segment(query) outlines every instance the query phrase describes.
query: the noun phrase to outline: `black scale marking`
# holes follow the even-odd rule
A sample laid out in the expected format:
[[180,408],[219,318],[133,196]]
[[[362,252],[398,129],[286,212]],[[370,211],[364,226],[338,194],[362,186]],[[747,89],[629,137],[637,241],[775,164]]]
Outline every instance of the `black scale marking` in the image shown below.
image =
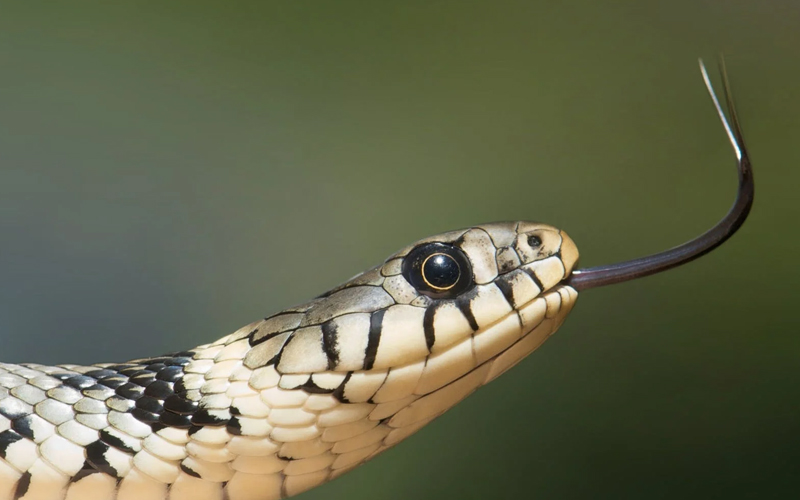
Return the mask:
[[32,428],[31,423],[34,417],[33,415],[27,415],[27,416],[19,418],[11,422],[11,428],[18,434],[23,437],[33,440],[34,438],[34,433]]
[[423,326],[426,343],[429,352],[430,353],[435,341],[434,318],[440,303],[434,303],[434,304],[426,308],[423,319]]
[[335,389],[322,388],[316,385],[313,381],[313,375],[302,385],[298,388],[309,394],[329,394],[334,393]]
[[354,372],[347,372],[346,376],[341,383],[332,393],[333,397],[334,397],[338,400],[343,403],[349,403],[348,399],[344,395],[345,387],[347,383],[350,379],[353,373]]
[[11,430],[7,430],[0,433],[0,458],[5,459],[8,447],[12,444],[24,438],[17,433]]
[[470,292],[456,298],[455,303],[458,308],[462,313],[467,320],[470,326],[473,331],[478,331],[479,329],[476,319],[471,309],[471,301],[475,294]]
[[[94,469],[95,471],[105,473],[115,478],[119,478],[117,470],[109,464],[105,457],[105,453],[110,449],[109,445],[101,441],[96,441],[86,446],[86,462],[83,470],[88,471],[87,465]],[[117,448],[123,450],[127,449],[129,454],[134,454],[134,452],[122,444],[122,448]]]
[[69,482],[73,483],[77,482],[86,477],[92,474],[101,473],[96,469],[87,461],[85,461],[83,467],[75,475],[70,478]]
[[521,269],[533,280],[536,285],[540,290],[540,291],[544,291],[545,289],[541,281],[532,269],[522,267]]
[[322,347],[328,359],[328,369],[333,370],[338,364],[339,360],[339,356],[337,332],[337,326],[331,321],[327,321],[321,325],[322,333]]
[[31,473],[27,471],[21,475],[18,481],[14,494],[14,499],[17,500],[24,496],[27,492],[30,485],[31,479]]
[[200,479],[201,475],[183,463],[181,463],[180,466],[181,470],[191,476]]
[[495,284],[500,290],[507,303],[511,306],[512,309],[516,309],[515,301],[513,295],[513,287],[509,281],[505,277],[501,277],[495,280]]
[[370,319],[370,328],[368,336],[368,341],[365,354],[364,365],[364,370],[369,370],[373,368],[378,349],[381,334],[382,324],[386,309],[379,309],[371,314]]

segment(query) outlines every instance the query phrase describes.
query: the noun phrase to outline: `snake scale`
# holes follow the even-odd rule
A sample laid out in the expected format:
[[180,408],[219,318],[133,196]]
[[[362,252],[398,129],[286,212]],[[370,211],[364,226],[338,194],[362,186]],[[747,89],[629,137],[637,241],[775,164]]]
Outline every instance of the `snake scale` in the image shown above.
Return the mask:
[[575,270],[579,250],[565,232],[548,225],[529,222],[492,223],[440,234],[409,245],[373,268],[313,300],[248,325],[212,343],[158,357],[85,366],[0,363],[0,500],[269,500],[291,496],[335,478],[402,441],[480,387],[495,379],[526,357],[559,328],[574,305],[580,290],[624,281],[668,269],[702,255],[722,243],[743,223],[752,202],[754,182],[730,97],[728,101],[731,129],[702,68],[705,81],[737,154],[740,180],[738,198],[728,215],[706,234],[669,251],[620,264]]

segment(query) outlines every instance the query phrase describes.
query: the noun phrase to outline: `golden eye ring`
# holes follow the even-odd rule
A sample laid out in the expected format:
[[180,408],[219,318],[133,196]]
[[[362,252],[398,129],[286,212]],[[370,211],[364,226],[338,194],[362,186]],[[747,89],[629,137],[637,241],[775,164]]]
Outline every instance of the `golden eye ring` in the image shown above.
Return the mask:
[[[445,253],[439,252],[432,254],[425,258],[420,267],[422,277],[426,284],[436,291],[446,291],[451,289],[457,284],[461,274],[461,270],[457,261],[451,256]],[[431,274],[430,279],[427,274]]]

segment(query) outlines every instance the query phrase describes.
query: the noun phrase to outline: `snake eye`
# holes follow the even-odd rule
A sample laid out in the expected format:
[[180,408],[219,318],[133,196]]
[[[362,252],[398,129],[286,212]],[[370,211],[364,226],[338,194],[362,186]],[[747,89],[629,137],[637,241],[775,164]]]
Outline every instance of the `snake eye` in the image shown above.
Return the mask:
[[473,285],[473,277],[470,263],[465,254],[456,247],[440,243],[428,243],[415,248],[404,259],[402,272],[407,281],[421,293],[434,298],[452,298],[465,291]]

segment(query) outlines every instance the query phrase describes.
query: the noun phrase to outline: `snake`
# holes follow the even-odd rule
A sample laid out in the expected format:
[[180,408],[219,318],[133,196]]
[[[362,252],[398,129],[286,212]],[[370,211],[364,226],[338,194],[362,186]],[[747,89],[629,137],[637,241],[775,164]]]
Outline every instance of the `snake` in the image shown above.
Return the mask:
[[247,325],[219,340],[180,352],[120,363],[42,365],[0,363],[0,500],[271,500],[292,496],[336,478],[398,444],[481,387],[502,375],[535,350],[562,325],[581,291],[635,279],[678,266],[707,253],[724,242],[742,225],[752,205],[754,190],[752,171],[722,62],[728,121],[701,60],[700,66],[706,86],[736,155],[739,184],[736,200],[724,219],[701,236],[664,252],[616,264],[577,269],[579,253],[573,240],[562,230],[546,224],[520,221],[484,224],[432,236],[406,246],[385,261],[312,300]]

